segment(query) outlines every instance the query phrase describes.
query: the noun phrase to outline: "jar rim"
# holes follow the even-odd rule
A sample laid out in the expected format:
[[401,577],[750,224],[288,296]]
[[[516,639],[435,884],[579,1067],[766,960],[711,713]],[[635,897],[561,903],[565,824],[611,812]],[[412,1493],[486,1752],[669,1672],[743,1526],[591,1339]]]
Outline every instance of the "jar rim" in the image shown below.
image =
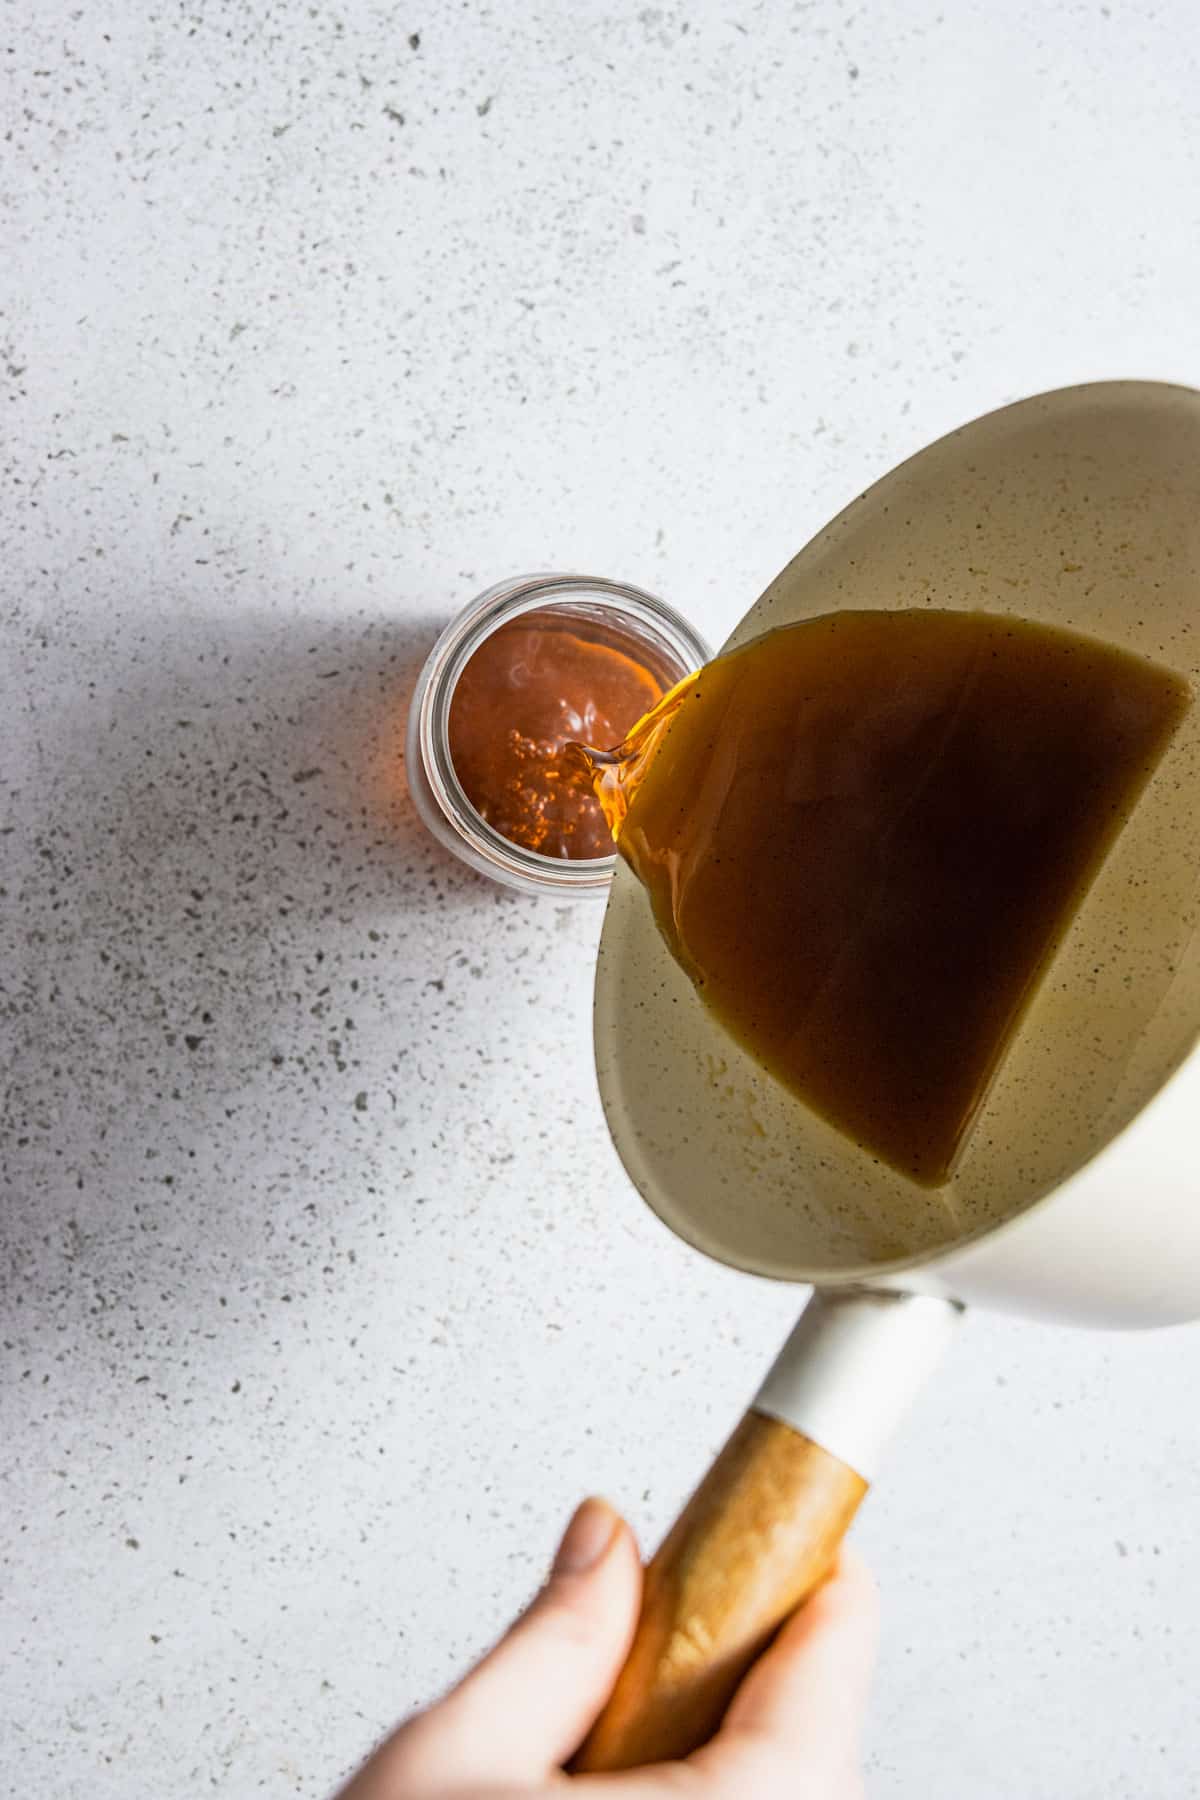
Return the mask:
[[591,603],[652,637],[679,670],[679,680],[712,658],[706,641],[676,610],[650,592],[612,579],[572,574],[534,574],[501,581],[478,596],[443,631],[424,666],[410,709],[408,740],[409,784],[420,813],[439,839],[479,872],[528,892],[556,892],[570,896],[605,894],[615,871],[616,855],[574,860],[553,858],[508,841],[478,813],[460,784],[449,749],[449,712],[456,685],[471,656],[502,625],[531,611]]

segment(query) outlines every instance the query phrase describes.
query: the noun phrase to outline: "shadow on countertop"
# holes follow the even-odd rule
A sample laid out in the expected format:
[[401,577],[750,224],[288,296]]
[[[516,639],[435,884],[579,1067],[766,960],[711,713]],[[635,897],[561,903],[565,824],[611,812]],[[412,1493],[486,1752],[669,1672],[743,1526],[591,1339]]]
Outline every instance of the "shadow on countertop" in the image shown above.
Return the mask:
[[[468,1029],[482,1044],[499,1026],[473,1006],[476,986],[457,998],[445,970],[476,961],[482,940],[520,927],[518,902],[464,868],[430,838],[414,812],[403,776],[403,741],[411,687],[443,621],[370,613],[339,619],[247,613],[216,618],[179,607],[166,619],[148,608],[113,621],[57,622],[27,640],[27,703],[9,723],[8,773],[22,766],[6,797],[0,928],[0,996],[9,1080],[0,1086],[0,1130],[14,1195],[4,1228],[16,1273],[46,1230],[70,1250],[128,1228],[133,1198],[151,1177],[174,1207],[181,1252],[199,1226],[180,1214],[180,1181],[224,1228],[255,1213],[254,1184],[327,1163],[331,1182],[392,1151],[418,1116],[410,1093],[432,1093],[443,1076],[433,1054],[418,1077],[405,1043],[451,1044]],[[271,1121],[254,1182],[243,1164],[239,1131],[251,1117]],[[343,1149],[346,1115],[363,1127]],[[17,1272],[7,1298],[20,1300]]]
[[[391,862],[429,848],[408,796],[402,767],[408,702],[418,670],[439,629],[439,621],[374,617],[343,621],[247,614],[215,619],[177,613],[162,624],[149,612],[89,641],[74,632],[47,645],[55,676],[42,693],[33,675],[37,757],[58,781],[67,823],[91,825],[93,836],[75,844],[76,869],[92,897],[130,904],[129,879],[141,877],[143,899],[155,915],[175,905],[163,865],[203,847],[197,873],[233,900],[253,887],[268,906],[268,876],[293,892],[280,905],[364,903],[369,896],[348,869],[364,858]],[[49,843],[63,835],[65,824],[48,821]]]

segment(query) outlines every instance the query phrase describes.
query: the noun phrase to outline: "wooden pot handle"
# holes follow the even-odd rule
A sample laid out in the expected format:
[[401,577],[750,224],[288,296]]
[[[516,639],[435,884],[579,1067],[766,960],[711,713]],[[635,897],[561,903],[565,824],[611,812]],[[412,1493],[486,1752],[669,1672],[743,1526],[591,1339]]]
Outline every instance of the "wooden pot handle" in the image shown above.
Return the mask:
[[745,1415],[647,1568],[641,1615],[633,1647],[607,1705],[570,1767],[576,1772],[614,1771],[683,1757],[713,1736],[742,1676],[783,1622],[823,1581],[868,1485],[859,1474],[785,1423],[753,1410]]
[[872,1477],[884,1445],[956,1330],[962,1306],[942,1296],[851,1288],[815,1292],[746,1414],[646,1570],[641,1618],[629,1658],[601,1715],[571,1765],[578,1772],[614,1771],[685,1756],[713,1735],[743,1674],[787,1617],[821,1584]]

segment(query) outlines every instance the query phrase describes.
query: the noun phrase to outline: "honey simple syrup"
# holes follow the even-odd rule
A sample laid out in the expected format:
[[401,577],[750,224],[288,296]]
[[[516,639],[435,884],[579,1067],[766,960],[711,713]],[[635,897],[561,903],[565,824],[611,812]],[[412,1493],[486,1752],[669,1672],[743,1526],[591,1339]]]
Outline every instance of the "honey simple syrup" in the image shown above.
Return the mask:
[[713,662],[668,695],[614,754],[592,760],[595,783],[622,855],[645,886],[667,944],[726,1028],[774,1077],[865,1150],[925,1186],[947,1181],[1025,1007],[1072,916],[1188,707],[1192,690],[1177,674],[1098,640],[1003,615],[928,610],[839,612],[778,629]]

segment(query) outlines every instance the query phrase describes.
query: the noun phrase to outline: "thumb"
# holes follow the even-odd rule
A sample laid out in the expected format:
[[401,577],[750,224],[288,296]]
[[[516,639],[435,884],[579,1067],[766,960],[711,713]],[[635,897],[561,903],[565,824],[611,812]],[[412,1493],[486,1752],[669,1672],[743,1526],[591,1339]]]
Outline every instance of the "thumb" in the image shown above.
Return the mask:
[[577,1510],[560,1545],[547,1585],[505,1637],[446,1699],[401,1731],[397,1746],[410,1737],[404,1767],[410,1780],[427,1766],[445,1787],[476,1780],[519,1783],[544,1779],[572,1753],[603,1706],[631,1644],[640,1596],[641,1568],[632,1533],[619,1515],[603,1500],[589,1499]]

